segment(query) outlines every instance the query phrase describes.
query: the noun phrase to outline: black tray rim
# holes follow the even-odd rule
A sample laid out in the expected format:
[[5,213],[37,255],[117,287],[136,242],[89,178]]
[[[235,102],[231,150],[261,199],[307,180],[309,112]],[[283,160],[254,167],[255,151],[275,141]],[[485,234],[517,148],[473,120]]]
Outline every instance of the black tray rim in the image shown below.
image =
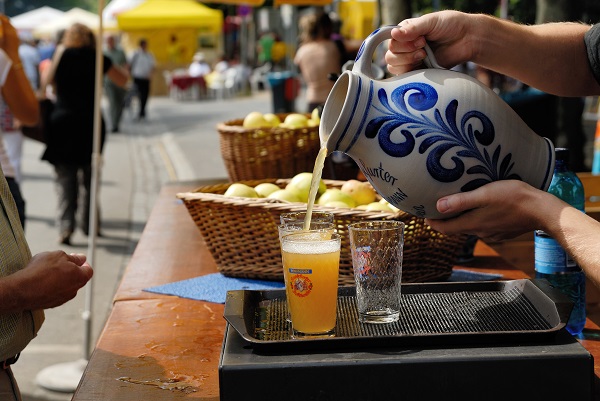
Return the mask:
[[[297,348],[323,349],[383,346],[442,344],[513,344],[518,341],[525,342],[546,340],[565,328],[573,305],[569,299],[558,290],[552,287],[546,279],[516,279],[507,280],[456,282],[412,283],[402,284],[403,293],[469,291],[491,291],[519,286],[535,292],[543,301],[543,307],[549,308],[555,322],[551,329],[493,332],[461,333],[421,333],[409,335],[396,335],[341,337],[324,337],[308,339],[290,339],[274,341],[260,340],[248,333],[244,316],[244,300],[250,297],[259,297],[268,300],[285,298],[285,289],[251,290],[236,290],[228,291],[223,316],[232,328],[247,342],[254,347],[262,349]],[[339,296],[350,296],[355,293],[355,286],[340,286],[338,290]]]

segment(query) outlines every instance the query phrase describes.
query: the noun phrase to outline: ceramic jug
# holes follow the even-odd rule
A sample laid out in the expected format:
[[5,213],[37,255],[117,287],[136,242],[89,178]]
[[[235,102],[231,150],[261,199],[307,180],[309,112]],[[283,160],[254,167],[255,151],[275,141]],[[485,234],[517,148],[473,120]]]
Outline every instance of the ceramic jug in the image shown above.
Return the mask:
[[327,99],[322,113],[319,133],[322,146],[327,148],[328,152],[341,151],[354,159],[363,173],[380,195],[399,209],[419,217],[442,218],[436,207],[437,200],[445,195],[472,190],[492,181],[510,179],[522,180],[539,189],[546,190],[551,182],[554,165],[554,148],[551,141],[536,134],[521,119],[498,95],[477,80],[465,74],[444,69],[438,65],[431,51],[427,46],[426,68],[383,80],[374,79],[370,68],[374,51],[381,42],[391,38],[390,31],[397,26],[385,26],[373,32],[363,43],[351,71],[344,71],[337,80]]

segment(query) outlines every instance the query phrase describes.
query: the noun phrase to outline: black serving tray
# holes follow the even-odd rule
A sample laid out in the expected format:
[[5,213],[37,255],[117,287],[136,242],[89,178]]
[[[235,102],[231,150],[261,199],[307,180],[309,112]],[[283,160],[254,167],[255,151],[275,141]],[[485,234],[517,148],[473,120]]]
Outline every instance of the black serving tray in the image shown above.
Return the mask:
[[540,340],[556,333],[566,325],[572,306],[568,298],[543,280],[521,280],[435,283],[419,283],[402,285],[402,298],[399,322],[387,324],[365,324],[358,321],[355,297],[355,287],[340,287],[338,291],[337,319],[335,336],[311,339],[294,339],[290,334],[290,324],[287,320],[287,306],[285,300],[285,290],[266,290],[260,291],[244,290],[227,292],[224,317],[241,336],[255,347],[277,348],[286,347],[350,348],[369,346],[396,346],[412,344],[418,342],[434,345],[442,343],[513,343],[517,341]]

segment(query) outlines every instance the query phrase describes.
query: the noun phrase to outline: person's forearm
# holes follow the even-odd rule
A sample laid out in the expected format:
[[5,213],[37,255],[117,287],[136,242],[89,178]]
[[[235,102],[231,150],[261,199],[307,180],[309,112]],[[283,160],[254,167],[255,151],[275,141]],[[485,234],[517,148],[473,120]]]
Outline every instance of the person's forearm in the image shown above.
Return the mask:
[[474,62],[488,68],[520,80],[531,86],[546,92],[561,96],[579,96],[600,94],[600,86],[595,80],[590,68],[584,41],[584,35],[591,26],[578,23],[552,23],[528,26],[519,24],[489,16],[477,15],[471,34],[475,43]]
[[587,277],[592,280],[597,287],[600,288],[600,222],[572,207],[565,207],[551,200],[550,202],[546,202],[546,207],[539,209],[540,227],[560,243],[563,248],[573,257],[584,271]]
[[24,125],[29,126],[34,125],[38,122],[39,116],[39,105],[35,94],[25,74],[22,66],[18,59],[13,64],[7,76],[6,82],[2,88],[3,97],[14,116]]
[[22,301],[20,294],[18,290],[18,285],[14,279],[14,277],[9,276],[0,279],[0,298],[3,302],[0,302],[0,315],[10,313],[20,312],[20,311],[24,310],[23,305],[21,305]]

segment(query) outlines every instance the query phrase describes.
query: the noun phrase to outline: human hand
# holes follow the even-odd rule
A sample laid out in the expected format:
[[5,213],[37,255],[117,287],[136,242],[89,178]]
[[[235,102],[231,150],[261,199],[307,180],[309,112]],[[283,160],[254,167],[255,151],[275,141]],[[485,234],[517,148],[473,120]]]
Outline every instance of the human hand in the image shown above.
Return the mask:
[[561,215],[561,210],[569,206],[553,195],[535,188],[521,181],[515,180],[502,180],[487,184],[475,190],[451,195],[440,198],[437,203],[437,210],[442,213],[463,213],[457,216],[446,220],[436,219],[427,219],[426,222],[435,230],[448,234],[454,234],[463,233],[476,235],[481,238],[498,241],[516,237],[521,234],[538,229],[548,230],[551,225],[552,217]]
[[13,305],[13,310],[24,310],[47,309],[61,305],[75,297],[78,290],[90,280],[93,274],[92,268],[86,261],[85,255],[77,254],[67,254],[63,251],[42,252],[34,256],[25,268],[7,277],[10,281],[10,286],[14,290]]
[[413,70],[421,65],[426,53],[424,49],[426,41],[434,52],[437,63],[446,68],[450,68],[465,61],[471,60],[474,49],[473,36],[469,34],[472,25],[476,23],[476,16],[449,10],[427,14],[417,18],[406,19],[400,23],[398,28],[391,31],[392,38],[389,42],[388,50],[385,55],[385,59],[388,66],[388,71],[393,74],[401,74]]

